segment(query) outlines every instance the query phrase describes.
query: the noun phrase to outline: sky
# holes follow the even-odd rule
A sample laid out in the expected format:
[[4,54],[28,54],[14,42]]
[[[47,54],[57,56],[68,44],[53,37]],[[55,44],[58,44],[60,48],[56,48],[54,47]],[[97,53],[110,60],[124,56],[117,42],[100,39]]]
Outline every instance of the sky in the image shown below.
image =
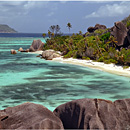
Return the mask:
[[77,1],[0,1],[0,24],[6,24],[15,29],[16,31],[26,33],[46,33],[51,25],[59,25],[62,33],[68,33],[69,31],[67,27],[67,23],[71,23],[72,27],[70,31],[71,33],[77,33],[81,30],[84,34],[86,32],[88,27],[93,26],[98,23],[98,24],[102,24],[108,26],[106,27],[110,27],[114,26],[114,22],[120,21],[130,15],[130,1]]

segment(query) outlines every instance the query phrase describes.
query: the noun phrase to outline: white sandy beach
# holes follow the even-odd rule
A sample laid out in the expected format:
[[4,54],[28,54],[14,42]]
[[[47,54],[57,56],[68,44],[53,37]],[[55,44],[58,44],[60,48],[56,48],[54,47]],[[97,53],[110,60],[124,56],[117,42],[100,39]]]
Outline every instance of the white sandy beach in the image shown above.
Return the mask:
[[86,67],[90,67],[91,68],[96,69],[107,72],[123,76],[130,77],[130,67],[126,69],[122,69],[124,68],[122,66],[118,66],[114,64],[105,64],[102,62],[95,62],[91,60],[84,60],[69,58],[66,59],[61,57],[57,57],[59,58],[54,58],[53,61],[58,61],[58,62],[71,64],[78,65]]
[[[52,60],[57,62],[71,64],[78,65],[86,67],[90,67],[91,68],[96,69],[107,72],[123,76],[128,77],[130,77],[130,67],[126,69],[122,69],[124,68],[122,66],[118,66],[114,64],[105,64],[102,62],[95,62],[91,60],[85,60],[79,59],[69,58],[57,57],[59,58],[55,58]],[[38,51],[36,52],[32,52],[35,54],[42,54],[42,51]]]

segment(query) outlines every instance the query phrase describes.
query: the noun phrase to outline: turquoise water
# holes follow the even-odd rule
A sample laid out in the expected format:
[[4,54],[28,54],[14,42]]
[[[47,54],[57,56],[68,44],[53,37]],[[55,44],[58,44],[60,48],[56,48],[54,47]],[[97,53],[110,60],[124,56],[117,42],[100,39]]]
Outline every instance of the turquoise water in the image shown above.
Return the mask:
[[[3,109],[7,107],[15,106],[22,103],[27,102],[31,102],[41,104],[53,111],[57,106],[67,102],[75,99],[86,98],[101,98],[113,101],[117,99],[130,98],[130,78],[126,77],[119,76],[111,74],[97,70],[79,66],[67,64],[60,63],[52,61],[47,61],[36,57],[36,54],[24,53],[19,52],[15,55],[11,55],[10,52],[11,49],[15,49],[17,50],[21,47],[25,49],[29,48],[29,47],[34,39],[40,39],[36,37],[35,38],[31,37],[19,37],[15,38],[11,37],[0,37],[0,109]],[[39,38],[43,41],[46,41],[42,38]]]

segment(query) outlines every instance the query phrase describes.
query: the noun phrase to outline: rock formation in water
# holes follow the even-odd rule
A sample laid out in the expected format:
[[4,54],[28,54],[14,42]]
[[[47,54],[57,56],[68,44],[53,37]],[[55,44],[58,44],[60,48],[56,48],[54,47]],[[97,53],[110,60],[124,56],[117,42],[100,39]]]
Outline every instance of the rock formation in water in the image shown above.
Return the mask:
[[65,129],[86,129],[84,130],[91,129],[112,130],[121,130],[130,129],[130,99],[118,100],[117,100],[114,102],[112,102],[107,100],[97,99],[78,99],[80,100],[75,100],[62,105],[61,105],[54,110],[54,114],[60,118],[62,122]]
[[23,52],[23,48],[21,47],[17,50],[21,52],[22,50]]
[[17,54],[17,51],[13,49],[11,50],[11,54]]
[[63,127],[62,123],[58,117],[57,117],[50,111],[46,108],[41,105],[39,105],[31,103],[24,103],[24,104],[16,106],[17,107],[10,107],[0,111],[0,129],[13,129],[11,130],[18,129],[49,129],[63,129]]
[[44,43],[39,39],[40,40],[33,40],[33,42],[29,49],[30,52],[33,52],[43,50]]

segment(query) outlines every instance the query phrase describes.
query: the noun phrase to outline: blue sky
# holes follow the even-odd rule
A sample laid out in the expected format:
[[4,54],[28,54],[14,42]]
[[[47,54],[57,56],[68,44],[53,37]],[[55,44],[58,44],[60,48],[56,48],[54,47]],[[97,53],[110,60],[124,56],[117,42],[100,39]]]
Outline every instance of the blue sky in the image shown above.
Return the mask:
[[130,14],[130,1],[108,1],[110,2],[102,1],[92,1],[94,2],[88,1],[38,1],[6,1],[4,2],[0,1],[0,24],[7,24],[19,32],[34,33],[40,33],[47,32],[50,26],[52,25],[56,25],[58,24],[61,28],[61,32],[66,33],[68,32],[68,28],[66,26],[69,21],[72,25],[71,33],[72,32],[76,33],[81,30],[84,34],[85,33],[88,27],[93,26],[97,23],[106,25],[108,27],[112,27],[116,21],[120,21],[126,17]]

